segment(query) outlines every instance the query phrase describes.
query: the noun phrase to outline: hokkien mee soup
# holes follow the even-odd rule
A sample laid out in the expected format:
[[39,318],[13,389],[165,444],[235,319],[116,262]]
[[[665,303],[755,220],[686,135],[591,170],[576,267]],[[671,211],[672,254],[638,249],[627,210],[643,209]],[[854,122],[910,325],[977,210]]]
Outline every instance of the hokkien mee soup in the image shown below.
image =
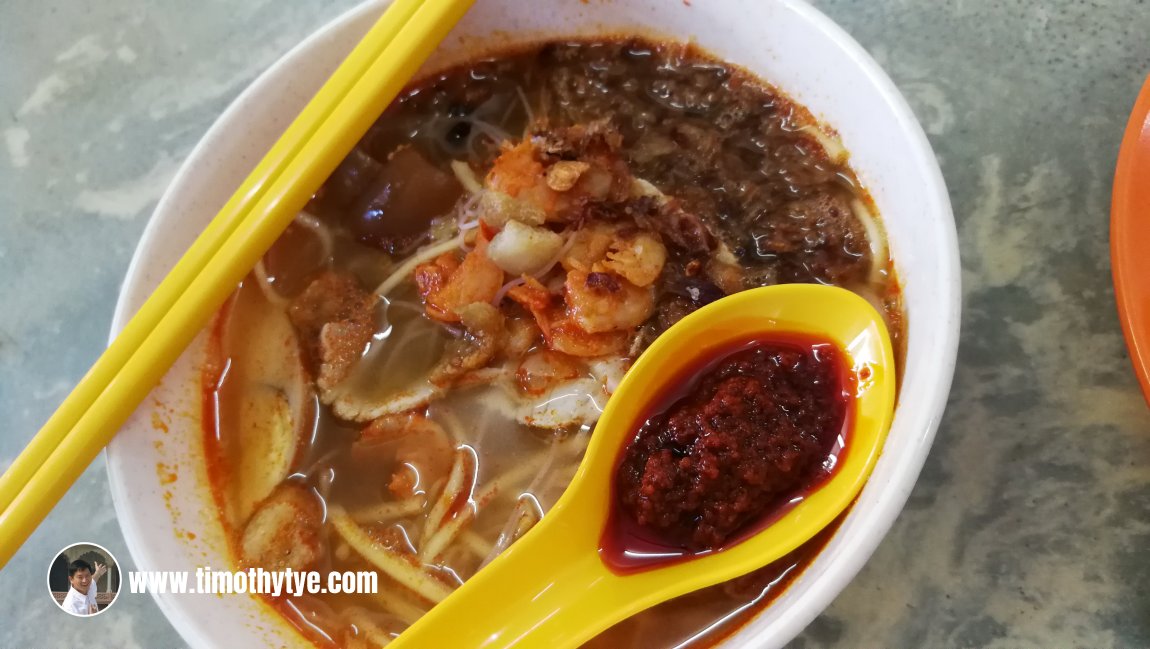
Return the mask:
[[[385,644],[533,527],[555,502],[573,475],[608,397],[635,358],[666,328],[703,305],[746,288],[788,282],[816,282],[841,286],[865,296],[884,314],[897,348],[901,346],[903,313],[881,223],[834,133],[820,126],[805,109],[751,76],[688,45],[631,39],[542,43],[453,68],[408,86],[337,169],[218,314],[202,379],[211,486],[240,567],[378,572],[379,592],[277,598],[270,603],[317,646],[372,647]],[[822,546],[826,533],[792,555],[752,575],[666,603],[615,626],[590,644],[604,647],[707,646],[720,640],[766,605]]]

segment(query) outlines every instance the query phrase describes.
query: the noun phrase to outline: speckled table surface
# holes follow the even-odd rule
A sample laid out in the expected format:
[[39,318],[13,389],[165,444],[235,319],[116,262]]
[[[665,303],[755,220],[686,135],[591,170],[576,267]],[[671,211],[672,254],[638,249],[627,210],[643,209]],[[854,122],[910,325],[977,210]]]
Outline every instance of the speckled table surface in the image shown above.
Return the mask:
[[[1150,4],[1140,0],[954,0],[827,0],[816,3],[874,54],[910,101],[939,155],[956,214],[963,257],[964,309],[962,343],[951,401],[930,458],[906,509],[866,568],[794,647],[1150,647],[1150,412],[1137,389],[1116,317],[1108,257],[1108,208],[1113,166],[1126,116],[1150,65]],[[170,178],[209,125],[247,83],[298,40],[353,4],[354,0],[208,2],[47,0],[4,4],[0,12],[0,372],[0,469],[8,464],[103,348],[119,284],[144,225]],[[91,620],[71,619],[55,608],[42,584],[61,539],[97,541],[131,566],[112,508],[103,461],[97,461],[0,575],[0,647],[172,647],[184,644],[148,596],[125,596],[111,613]]]

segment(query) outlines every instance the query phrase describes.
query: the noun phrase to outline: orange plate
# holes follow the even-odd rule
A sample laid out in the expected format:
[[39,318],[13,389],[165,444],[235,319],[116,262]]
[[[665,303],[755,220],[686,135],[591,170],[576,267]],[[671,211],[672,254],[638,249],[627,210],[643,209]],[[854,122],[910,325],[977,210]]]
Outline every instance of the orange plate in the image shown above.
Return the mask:
[[1135,369],[1145,397],[1150,401],[1150,78],[1148,78],[1135,105],[1125,133],[1119,155],[1113,188],[1111,216],[1111,256],[1119,315]]

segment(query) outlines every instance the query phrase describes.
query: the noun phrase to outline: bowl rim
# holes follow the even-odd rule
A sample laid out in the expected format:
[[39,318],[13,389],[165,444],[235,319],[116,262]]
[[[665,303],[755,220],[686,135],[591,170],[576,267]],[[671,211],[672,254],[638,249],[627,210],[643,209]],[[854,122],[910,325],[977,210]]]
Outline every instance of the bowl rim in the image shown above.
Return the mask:
[[[913,165],[921,170],[928,184],[923,212],[937,216],[937,228],[943,249],[937,251],[939,287],[945,294],[939,300],[945,307],[934,343],[936,381],[920,389],[916,418],[905,425],[918,433],[903,452],[907,457],[895,464],[868,517],[857,520],[859,541],[845,555],[828,562],[816,580],[812,579],[801,599],[787,604],[788,614],[771,628],[754,628],[766,608],[723,639],[750,645],[762,644],[768,634],[783,643],[799,633],[832,602],[867,562],[901,512],[924,465],[947,402],[957,360],[962,296],[957,231],[947,188],[929,140],[900,91],[869,53],[838,24],[804,0],[773,0],[812,25],[851,58],[889,110],[914,157]],[[233,127],[232,123],[248,104],[264,94],[272,78],[282,74],[294,57],[331,35],[385,8],[390,0],[366,0],[332,19],[288,51],[254,79],[218,117],[181,165],[145,228],[122,283],[111,331],[111,340],[136,310],[128,302],[129,288],[139,282],[146,255],[164,235],[160,221],[153,216],[172,210],[173,188],[182,184],[195,166],[188,162],[200,160]],[[105,452],[113,503],[129,551],[133,558],[150,554],[144,551],[144,535],[127,513],[130,496],[116,466],[117,447],[114,443]],[[153,593],[153,599],[178,633],[196,647],[210,642],[201,629],[203,622],[169,599]]]
[[1150,77],[1148,75],[1133,107],[1122,141],[1116,167],[1112,191],[1110,240],[1112,271],[1117,307],[1131,361],[1145,398],[1150,404],[1150,307],[1150,258],[1144,253],[1150,245],[1150,187],[1145,179],[1150,177]]

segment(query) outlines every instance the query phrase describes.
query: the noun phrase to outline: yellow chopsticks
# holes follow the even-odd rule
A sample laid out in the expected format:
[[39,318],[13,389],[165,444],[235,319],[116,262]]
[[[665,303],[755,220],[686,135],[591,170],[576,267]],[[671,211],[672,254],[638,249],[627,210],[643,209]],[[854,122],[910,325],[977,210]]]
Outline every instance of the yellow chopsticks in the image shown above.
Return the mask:
[[87,374],[0,479],[0,569],[6,563],[110,439],[244,277],[468,9],[475,0],[396,0],[322,87]]
[[281,137],[180,260],[161,284],[11,466],[0,478],[0,512],[5,511],[53,449],[57,447],[75,424],[139,347],[139,343],[160,321],[261,197],[271,182],[277,179],[287,164],[312,136],[353,84],[411,17],[422,0],[398,0],[354,50]]

